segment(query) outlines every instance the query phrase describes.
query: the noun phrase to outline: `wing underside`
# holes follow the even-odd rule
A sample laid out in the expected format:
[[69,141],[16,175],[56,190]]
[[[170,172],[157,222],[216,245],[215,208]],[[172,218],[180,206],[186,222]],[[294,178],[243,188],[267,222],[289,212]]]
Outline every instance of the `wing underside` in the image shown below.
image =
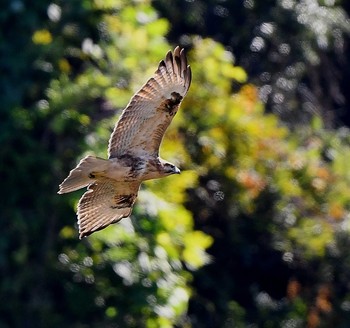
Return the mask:
[[123,218],[128,217],[131,213],[133,205],[136,199],[140,183],[138,182],[118,182],[112,179],[107,178],[103,178],[90,185],[85,193],[79,201],[77,215],[78,215],[79,235],[80,238],[87,236],[94,232],[102,229],[111,224],[119,221]]
[[183,50],[178,47],[172,52],[168,52],[165,59],[161,61],[156,72],[138,92],[134,95],[125,109],[116,125],[109,141],[108,154],[109,158],[117,157],[127,152],[136,155],[157,155],[161,141],[166,130],[175,115],[182,100],[187,92],[191,82],[191,69],[187,64],[187,60]]

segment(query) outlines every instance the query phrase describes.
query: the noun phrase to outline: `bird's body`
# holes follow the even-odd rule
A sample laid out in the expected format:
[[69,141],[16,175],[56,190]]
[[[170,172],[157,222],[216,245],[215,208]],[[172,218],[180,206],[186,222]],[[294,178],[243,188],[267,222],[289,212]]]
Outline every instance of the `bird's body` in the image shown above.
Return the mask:
[[130,215],[141,183],[146,180],[161,178],[172,174],[181,173],[177,167],[159,157],[159,148],[164,134],[187,92],[191,82],[191,72],[184,53],[178,46],[173,52],[168,52],[165,59],[161,61],[156,72],[137,93],[133,96],[116,124],[109,141],[108,154],[108,160],[91,156],[85,157],[61,184],[58,193],[65,193],[87,187],[88,189],[79,201],[77,212],[80,238],[88,235]]

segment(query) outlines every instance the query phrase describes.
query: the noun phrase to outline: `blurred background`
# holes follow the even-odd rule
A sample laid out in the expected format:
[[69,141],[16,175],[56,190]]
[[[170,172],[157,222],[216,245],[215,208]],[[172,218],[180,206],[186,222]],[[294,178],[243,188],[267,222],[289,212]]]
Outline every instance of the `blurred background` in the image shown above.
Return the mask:
[[[0,5],[0,173],[1,177],[0,240],[0,327],[190,327],[209,328],[218,327],[309,328],[350,326],[350,124],[349,102],[350,98],[349,1],[333,0],[215,0],[137,1],[117,0],[49,1],[7,0]],[[75,208],[83,191],[57,196],[58,185],[83,155],[91,153],[105,158],[109,136],[118,117],[134,92],[146,82],[168,50],[177,45],[185,47],[193,73],[193,83],[163,142],[160,155],[182,168],[182,175],[143,183],[132,217],[80,241],[77,234]]]

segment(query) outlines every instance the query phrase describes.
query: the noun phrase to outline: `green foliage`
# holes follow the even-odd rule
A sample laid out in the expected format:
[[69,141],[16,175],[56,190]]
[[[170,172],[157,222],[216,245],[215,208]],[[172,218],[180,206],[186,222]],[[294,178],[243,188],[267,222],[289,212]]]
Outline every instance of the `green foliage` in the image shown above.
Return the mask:
[[[315,119],[314,129],[303,128],[296,134],[281,126],[275,116],[264,114],[254,86],[245,84],[237,94],[230,93],[230,84],[232,77],[223,75],[219,68],[226,64],[227,54],[222,46],[210,40],[196,39],[193,56],[198,60],[193,62],[194,84],[181,112],[180,130],[184,133],[183,139],[192,141],[186,143],[191,160],[186,164],[200,172],[200,187],[189,191],[188,207],[194,214],[197,226],[213,236],[214,244],[209,251],[215,261],[197,272],[194,279],[200,298],[192,300],[195,313],[201,313],[196,326],[203,327],[211,320],[213,326],[223,326],[232,323],[231,301],[246,304],[244,316],[248,322],[257,324],[262,327],[278,327],[280,322],[290,320],[301,327],[311,320],[327,314],[326,327],[333,324],[333,306],[328,295],[320,294],[318,284],[331,284],[326,287],[335,292],[337,282],[330,278],[329,265],[324,260],[332,247],[336,247],[339,231],[349,232],[347,224],[349,216],[349,179],[345,164],[349,149],[349,131],[342,128],[339,133],[325,130]],[[286,301],[288,285],[294,275],[302,286],[293,299]],[[209,73],[203,70],[203,62],[217,68]],[[312,273],[315,265],[321,268],[319,273]],[[308,289],[318,296],[316,302]],[[212,310],[200,312],[201,307]]]
[[349,126],[350,118],[341,108],[349,108],[349,99],[347,89],[349,73],[348,66],[349,51],[347,47],[350,33],[349,16],[349,7],[346,1],[327,1],[319,0],[297,1],[274,0],[262,1],[227,1],[211,0],[179,1],[155,0],[154,4],[164,17],[168,18],[172,25],[168,38],[174,43],[181,41],[189,44],[189,36],[193,33],[218,40],[234,54],[238,64],[248,72],[250,82],[259,87],[259,93],[268,111],[272,111],[290,126],[308,124],[316,112],[323,118],[327,126],[333,126],[344,120]]
[[[0,239],[0,293],[4,300],[0,307],[0,326],[23,327],[106,327],[246,327],[251,324],[260,327],[347,327],[349,323],[349,245],[350,177],[348,167],[350,155],[350,134],[347,129],[327,130],[322,119],[314,115],[310,126],[291,130],[282,125],[276,115],[265,113],[255,85],[248,83],[246,70],[234,64],[234,57],[220,44],[208,38],[186,36],[182,41],[192,48],[188,52],[193,74],[193,84],[163,142],[161,155],[182,168],[182,175],[148,182],[143,185],[131,219],[125,219],[81,241],[77,239],[74,212],[81,192],[60,196],[56,195],[58,185],[78,160],[88,151],[105,158],[108,139],[117,117],[132,95],[156,69],[156,64],[170,47],[165,37],[172,27],[168,21],[159,17],[149,1],[97,1],[49,2],[41,0],[29,6],[24,2],[11,2],[3,6],[1,13],[0,51],[6,59],[0,62],[4,74],[0,78],[3,93],[1,110],[0,149],[3,205],[0,215],[0,225],[3,233]],[[332,25],[328,18],[324,22],[327,32]]]
[[[77,326],[84,325],[95,326],[118,325],[132,327],[171,327],[176,322],[186,322],[184,317],[191,292],[191,271],[209,262],[205,250],[213,240],[200,231],[194,231],[192,215],[184,206],[186,188],[196,184],[196,173],[187,172],[172,184],[171,179],[142,190],[132,217],[134,228],[128,218],[124,224],[113,226],[79,243],[74,226],[76,204],[80,194],[56,196],[57,185],[83,153],[88,150],[104,156],[110,133],[116,119],[111,109],[124,107],[132,94],[156,68],[156,64],[169,48],[164,37],[168,23],[159,18],[148,2],[118,3],[86,2],[82,8],[77,2],[70,6],[42,3],[50,19],[34,27],[27,41],[37,56],[33,70],[47,73],[47,81],[29,81],[36,92],[18,100],[18,105],[4,113],[6,123],[15,127],[18,133],[9,135],[10,127],[1,131],[6,145],[2,150],[5,178],[3,190],[13,190],[8,196],[4,194],[8,207],[3,211],[1,223],[6,236],[2,243],[2,254],[10,254],[1,262],[1,270],[6,277],[1,284],[1,292],[9,301],[0,308],[3,324],[14,326]],[[73,13],[80,13],[85,21],[93,17],[97,20],[89,34],[84,31],[89,26],[71,22]],[[23,298],[27,300],[28,305],[18,306]],[[16,316],[18,310],[24,315]]]

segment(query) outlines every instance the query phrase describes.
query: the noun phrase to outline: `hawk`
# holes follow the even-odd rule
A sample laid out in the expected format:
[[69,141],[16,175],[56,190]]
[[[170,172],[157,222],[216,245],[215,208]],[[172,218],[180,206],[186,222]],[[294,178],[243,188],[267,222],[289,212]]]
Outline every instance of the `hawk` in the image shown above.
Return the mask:
[[164,134],[176,113],[191,84],[191,70],[189,66],[183,49],[176,47],[173,52],[169,51],[164,60],[160,61],[158,68],[154,74],[132,98],[122,113],[116,124],[109,140],[107,160],[93,156],[88,156],[82,159],[77,166],[59,186],[59,194],[71,192],[87,186],[87,190],[78,202],[77,215],[80,239],[119,221],[123,218],[130,216],[134,204],[141,184],[145,180],[161,178],[174,174],[179,174],[180,170],[175,165],[160,158],[159,149]]

